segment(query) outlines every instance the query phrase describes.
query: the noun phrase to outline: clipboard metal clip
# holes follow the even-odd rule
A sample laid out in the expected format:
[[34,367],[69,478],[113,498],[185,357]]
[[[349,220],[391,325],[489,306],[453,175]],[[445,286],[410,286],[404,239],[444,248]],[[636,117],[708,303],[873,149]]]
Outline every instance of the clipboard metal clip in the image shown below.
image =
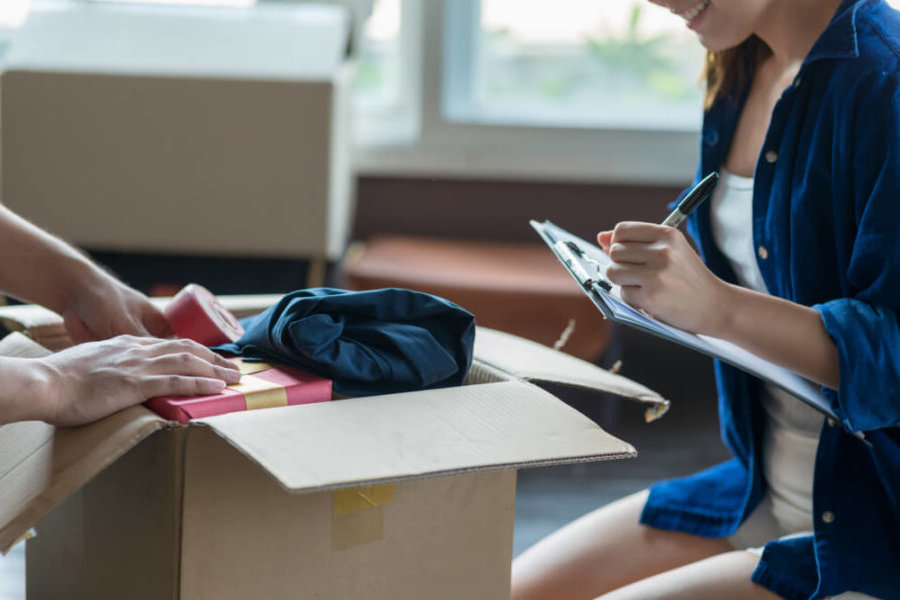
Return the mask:
[[601,276],[594,280],[576,256],[571,247],[568,243],[561,241],[554,242],[554,249],[575,277],[580,285],[586,290],[591,291],[595,283],[606,291],[610,291],[612,287],[610,283]]

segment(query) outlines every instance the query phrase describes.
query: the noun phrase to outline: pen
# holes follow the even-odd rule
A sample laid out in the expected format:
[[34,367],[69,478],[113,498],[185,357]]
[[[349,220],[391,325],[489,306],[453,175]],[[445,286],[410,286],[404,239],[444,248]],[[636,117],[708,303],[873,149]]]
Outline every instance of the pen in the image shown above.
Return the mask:
[[661,225],[676,227],[702,203],[710,196],[718,180],[719,176],[717,172],[712,172],[705,177],[687,193],[677,206],[666,218]]

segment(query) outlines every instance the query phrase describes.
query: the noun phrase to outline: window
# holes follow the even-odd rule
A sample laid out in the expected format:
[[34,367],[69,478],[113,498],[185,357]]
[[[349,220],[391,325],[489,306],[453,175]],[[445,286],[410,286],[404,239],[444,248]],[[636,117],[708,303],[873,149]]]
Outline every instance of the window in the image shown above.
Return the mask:
[[517,0],[459,0],[448,4],[448,59],[456,64],[448,71],[446,105],[448,117],[458,120],[494,123],[624,128],[697,130],[701,90],[698,78],[705,53],[679,17],[645,0],[613,2],[590,0],[554,0],[552,7],[546,3],[524,3]]
[[356,115],[355,138],[362,144],[384,144],[412,143],[417,134],[418,94],[414,70],[418,62],[416,57],[422,50],[415,42],[412,35],[419,17],[414,2],[407,0],[374,0],[371,13],[360,36],[353,101]]
[[30,6],[30,0],[0,0],[0,30],[5,29],[11,29],[19,26],[24,21]]
[[401,58],[400,54],[401,0],[375,0],[372,13],[365,25],[357,68],[355,95],[357,104],[363,107],[383,107],[398,102],[400,93],[400,78]]

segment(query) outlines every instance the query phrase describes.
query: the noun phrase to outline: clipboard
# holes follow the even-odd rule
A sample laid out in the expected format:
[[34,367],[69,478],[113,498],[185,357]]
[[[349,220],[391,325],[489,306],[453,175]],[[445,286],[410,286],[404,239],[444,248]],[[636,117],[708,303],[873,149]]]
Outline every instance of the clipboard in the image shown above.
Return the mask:
[[784,390],[830,418],[840,421],[817,385],[790,371],[763,359],[725,340],[708,336],[690,333],[657,320],[632,307],[622,300],[619,288],[606,280],[605,275],[610,259],[601,248],[576,236],[548,221],[539,222],[531,219],[530,224],[569,272],[585,293],[605,317],[613,321],[654,335],[720,360],[757,377]]

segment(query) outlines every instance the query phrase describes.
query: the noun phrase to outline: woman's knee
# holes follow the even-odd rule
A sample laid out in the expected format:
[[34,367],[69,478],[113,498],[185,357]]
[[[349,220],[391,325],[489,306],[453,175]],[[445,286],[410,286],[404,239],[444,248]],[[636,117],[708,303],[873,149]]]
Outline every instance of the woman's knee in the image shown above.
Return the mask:
[[709,600],[724,598],[732,600],[774,600],[779,597],[761,586],[751,581],[751,575],[758,563],[759,557],[749,552],[738,550],[723,553],[657,574],[635,582],[600,596],[596,600]]
[[640,524],[639,519],[649,492],[644,490],[596,510],[573,522],[544,539],[518,557],[513,563],[512,578],[512,599],[517,600],[591,598],[659,573],[730,550],[731,546],[723,540],[714,540],[683,533],[658,530]]

